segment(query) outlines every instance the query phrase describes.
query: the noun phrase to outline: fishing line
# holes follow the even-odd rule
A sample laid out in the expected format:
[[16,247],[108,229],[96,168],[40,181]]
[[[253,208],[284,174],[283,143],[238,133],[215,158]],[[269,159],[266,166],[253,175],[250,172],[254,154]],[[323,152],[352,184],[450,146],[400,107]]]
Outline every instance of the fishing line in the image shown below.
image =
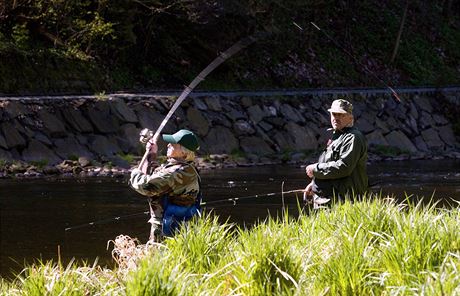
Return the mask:
[[[334,45],[345,53],[350,57],[351,57],[356,64],[362,69],[380,82],[386,87],[387,87],[398,102],[402,102],[399,96],[395,90],[390,86],[381,78],[362,64],[355,56],[346,49],[326,32],[313,22],[310,22],[312,26],[316,28],[316,29],[324,34]],[[293,25],[296,26],[299,30],[304,31],[304,29],[299,25],[295,22],[293,22]]]
[[[274,192],[262,194],[257,194],[248,196],[229,198],[216,200],[205,202],[200,203],[201,206],[205,206],[217,204],[225,202],[229,202],[236,206],[238,201],[244,200],[264,197],[275,196],[280,194],[284,194],[300,192],[304,192],[306,189],[299,189],[295,190],[286,191],[278,192]],[[142,215],[146,215],[150,213],[149,211],[140,212],[127,215],[114,217],[96,221],[86,223],[70,227],[65,228],[65,231],[73,230],[87,227],[92,226],[118,221]]]

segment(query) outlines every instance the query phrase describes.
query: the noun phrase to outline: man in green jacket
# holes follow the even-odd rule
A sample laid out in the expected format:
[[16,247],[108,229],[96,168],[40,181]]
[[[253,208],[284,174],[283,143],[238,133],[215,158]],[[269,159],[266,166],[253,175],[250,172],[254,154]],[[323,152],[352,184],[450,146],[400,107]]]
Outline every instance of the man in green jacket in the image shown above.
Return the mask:
[[338,99],[333,102],[329,110],[333,134],[317,163],[311,164],[306,167],[306,175],[313,179],[306,188],[305,197],[316,199],[321,198],[325,200],[333,198],[344,198],[347,194],[351,197],[358,197],[367,191],[368,187],[368,179],[366,170],[367,156],[367,141],[364,135],[357,129],[353,125],[354,121],[352,104],[348,100]]

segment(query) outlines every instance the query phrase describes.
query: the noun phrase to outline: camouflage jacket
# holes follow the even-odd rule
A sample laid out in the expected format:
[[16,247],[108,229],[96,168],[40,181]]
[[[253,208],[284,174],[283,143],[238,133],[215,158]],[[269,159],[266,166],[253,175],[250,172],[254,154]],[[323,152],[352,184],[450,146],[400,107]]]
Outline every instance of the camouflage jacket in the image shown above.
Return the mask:
[[353,192],[359,194],[366,192],[368,188],[368,178],[366,170],[367,156],[367,142],[365,137],[359,130],[354,127],[349,127],[339,131],[334,131],[331,140],[326,148],[320,156],[317,164],[313,171],[314,179],[317,191],[324,196],[342,195]]
[[144,174],[137,168],[132,171],[129,184],[132,188],[141,194],[146,196],[155,198],[156,197],[168,196],[171,203],[184,206],[188,206],[194,204],[199,193],[200,189],[200,178],[196,169],[191,162],[180,161],[175,159],[168,159],[167,163],[156,168],[155,168],[151,174]]

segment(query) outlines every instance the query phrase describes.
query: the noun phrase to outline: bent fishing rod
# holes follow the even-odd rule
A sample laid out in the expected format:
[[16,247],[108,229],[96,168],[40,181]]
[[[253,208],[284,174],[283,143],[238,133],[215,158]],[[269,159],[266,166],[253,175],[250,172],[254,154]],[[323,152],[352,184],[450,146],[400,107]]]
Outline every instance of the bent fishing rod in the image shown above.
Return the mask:
[[[390,90],[391,93],[397,101],[399,104],[401,100],[399,96],[395,90],[392,87],[376,74],[363,65],[355,56],[346,49],[326,32],[327,31],[322,30],[318,25],[313,22],[309,23],[316,29],[321,32],[339,49],[349,56],[354,62],[356,64],[362,69],[369,74],[370,74],[381,83]],[[300,31],[301,31],[305,30],[299,25],[295,22],[293,22],[293,25],[297,27]]]
[[[247,196],[239,197],[228,198],[210,201],[205,202],[201,202],[199,205],[205,207],[211,205],[228,202],[235,206],[236,206],[239,201],[258,198],[275,196],[281,194],[284,198],[284,194],[295,193],[304,193],[306,189],[296,189],[294,190],[268,193],[251,195]],[[70,227],[65,228],[65,231],[67,231],[93,226],[109,223],[126,219],[132,218],[137,216],[146,215],[150,213],[149,211],[144,211],[142,212],[134,213],[127,215],[104,219],[90,222]]]
[[[157,129],[155,133],[148,130],[141,132],[142,141],[140,142],[146,143],[150,141],[156,142],[161,132],[171,117],[180,105],[200,82],[204,80],[206,76],[219,66],[221,64],[228,59],[244,48],[245,48],[259,39],[268,35],[268,32],[258,32],[242,39],[241,39],[226,50],[218,55],[206,68],[201,71],[183,91],[173,105]],[[92,222],[87,223],[73,227],[66,228],[65,231],[94,225],[122,219],[130,217],[137,216],[150,213],[147,211],[139,213],[136,213],[124,216],[120,216],[113,218]],[[150,152],[146,150],[138,166],[139,170],[142,168]]]
[[[205,79],[205,77],[221,64],[225,61],[244,48],[248,46],[254,42],[262,37],[266,36],[268,33],[263,32],[259,32],[252,35],[239,40],[225,51],[215,58],[206,68],[201,71],[183,91],[171,108],[158,128],[155,133],[149,133],[145,135],[143,140],[145,143],[148,141],[156,142],[161,132],[171,117],[179,106],[187,97],[198,84]],[[143,165],[147,158],[149,151],[146,151],[143,156],[139,164],[138,168],[141,169]]]

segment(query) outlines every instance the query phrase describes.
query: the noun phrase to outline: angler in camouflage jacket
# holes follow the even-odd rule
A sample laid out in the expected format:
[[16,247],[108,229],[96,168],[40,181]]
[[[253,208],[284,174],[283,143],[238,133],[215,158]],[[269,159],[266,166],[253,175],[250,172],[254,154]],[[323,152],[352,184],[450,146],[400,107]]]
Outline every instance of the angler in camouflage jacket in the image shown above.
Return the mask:
[[320,156],[318,162],[307,166],[306,171],[308,177],[313,178],[311,182],[306,189],[306,194],[310,196],[317,196],[329,198],[337,197],[342,199],[348,194],[355,194],[355,196],[360,196],[368,190],[368,178],[366,170],[367,156],[367,142],[365,136],[357,129],[353,125],[354,120],[352,112],[352,104],[346,100],[340,99],[334,101],[329,111],[331,116],[331,122],[333,129],[333,134],[324,151]]
[[200,213],[200,177],[193,163],[195,156],[195,152],[198,148],[198,142],[196,137],[191,131],[185,130],[181,130],[172,135],[163,135],[163,140],[168,142],[167,163],[160,166],[155,162],[157,151],[157,147],[156,143],[149,141],[146,146],[147,153],[149,153],[147,162],[131,172],[130,186],[139,193],[149,198],[151,218],[148,222],[152,224],[150,235],[150,240],[157,241],[164,235],[169,236],[173,234],[181,222],[189,220],[194,216]]

